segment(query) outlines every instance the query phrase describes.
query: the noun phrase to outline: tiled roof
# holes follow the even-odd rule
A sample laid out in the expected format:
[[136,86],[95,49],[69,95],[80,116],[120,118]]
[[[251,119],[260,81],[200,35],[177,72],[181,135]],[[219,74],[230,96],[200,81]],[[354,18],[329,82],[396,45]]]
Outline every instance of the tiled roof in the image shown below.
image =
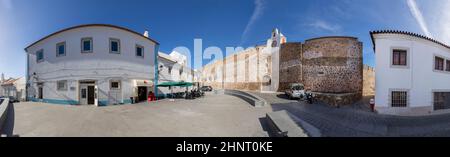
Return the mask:
[[419,34],[405,31],[391,30],[378,30],[376,31],[371,31],[370,34],[372,41],[374,51],[375,51],[375,47],[374,34],[396,34],[407,35],[423,39],[430,41],[442,46],[446,47],[446,48],[450,49],[450,46],[447,45],[441,42],[426,36]]
[[19,80],[19,78],[15,79],[13,78],[9,78],[11,79],[8,79],[1,83],[2,87],[4,85],[10,85],[14,84],[15,81]]

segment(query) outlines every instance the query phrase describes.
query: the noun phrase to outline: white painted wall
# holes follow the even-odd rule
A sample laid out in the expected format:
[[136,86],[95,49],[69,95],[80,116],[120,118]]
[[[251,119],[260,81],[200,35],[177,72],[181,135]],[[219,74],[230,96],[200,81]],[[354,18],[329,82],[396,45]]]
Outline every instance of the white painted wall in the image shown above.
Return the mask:
[[20,77],[19,79],[14,82],[15,89],[16,95],[15,95],[17,99],[21,100],[22,101],[26,99],[26,81],[25,77]]
[[15,80],[12,84],[2,85],[0,87],[0,96],[12,96],[18,99],[19,100],[25,100],[25,78],[23,77],[21,77],[17,79],[13,79]]
[[[427,40],[407,35],[391,34],[375,34],[374,36],[375,46],[376,68],[375,83],[376,91],[375,100],[377,109],[382,113],[391,114],[427,114],[433,112],[433,91],[450,91],[450,72],[436,72],[434,69],[434,56],[437,55],[450,60],[450,50],[442,46]],[[409,104],[408,108],[394,108],[390,107],[390,96],[389,94],[391,89],[405,89],[409,90]],[[408,56],[408,68],[393,68],[391,65],[391,48],[404,48],[409,49]]]
[[[164,53],[160,52],[159,51],[158,64],[162,65],[162,69],[160,65],[159,79],[158,83],[167,82],[177,82],[181,81],[188,82],[196,82],[197,79],[198,81],[199,74],[194,75],[198,78],[193,77],[193,71],[192,73],[193,70],[183,65],[178,63],[177,59],[172,57],[172,55],[168,55]],[[169,94],[172,92],[183,92],[187,89],[184,87],[174,87],[172,91],[167,87],[160,87],[159,90],[160,94]],[[169,67],[172,67],[171,73],[169,73]],[[188,90],[192,89],[192,87],[191,86]],[[180,76],[180,71],[182,71],[181,75]],[[178,56],[180,58],[184,58],[179,56]]]
[[[96,80],[99,87],[99,99],[108,99],[109,83],[110,79],[118,79],[122,80],[122,88],[123,98],[130,99],[128,98],[134,95],[134,90],[132,86],[132,80],[154,80],[154,54],[156,43],[153,42],[143,37],[124,30],[111,27],[101,26],[91,26],[87,27],[82,27],[65,31],[52,36],[38,43],[27,49],[27,55],[29,56],[28,65],[29,63],[28,75],[30,76],[35,72],[38,76],[38,80],[30,79],[31,87],[29,90],[29,97],[37,96],[36,89],[37,91],[36,81],[44,81],[44,98],[49,99],[78,100],[78,81],[90,79]],[[81,53],[81,38],[89,37],[93,38],[93,53]],[[120,39],[120,54],[113,54],[109,53],[109,38],[113,38]],[[66,42],[66,56],[56,57],[56,44],[61,42]],[[56,91],[56,83],[59,80],[68,80],[68,91]],[[144,47],[144,58],[135,56],[135,48],[136,44],[140,45]],[[44,61],[36,63],[36,51],[44,49]],[[75,90],[69,90],[72,86]]]

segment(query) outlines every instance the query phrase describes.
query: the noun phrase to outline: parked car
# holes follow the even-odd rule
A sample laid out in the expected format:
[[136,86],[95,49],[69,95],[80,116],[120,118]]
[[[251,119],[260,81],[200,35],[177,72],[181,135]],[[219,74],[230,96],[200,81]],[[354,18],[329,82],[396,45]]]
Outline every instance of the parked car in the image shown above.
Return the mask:
[[305,95],[304,85],[299,83],[292,83],[291,85],[290,83],[288,90],[285,91],[286,96],[290,99],[302,99],[306,96]]
[[0,96],[0,99],[4,99],[9,98],[9,102],[12,103],[19,102],[19,100],[13,96]]
[[210,86],[203,86],[199,89],[201,89],[201,91],[209,91],[209,92],[213,90],[214,89]]
[[9,96],[9,99],[10,103],[15,103],[20,101],[15,97],[13,96]]

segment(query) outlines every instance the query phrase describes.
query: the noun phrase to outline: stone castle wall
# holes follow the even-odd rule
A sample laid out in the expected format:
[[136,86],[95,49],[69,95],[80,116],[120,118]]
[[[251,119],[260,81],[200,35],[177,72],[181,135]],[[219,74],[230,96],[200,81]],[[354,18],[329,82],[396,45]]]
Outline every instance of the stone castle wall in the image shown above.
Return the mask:
[[262,78],[270,72],[271,65],[269,67],[267,56],[264,56],[262,53],[264,47],[259,47],[253,48],[228,56],[222,60],[217,61],[207,65],[203,67],[202,77],[203,85],[207,85],[211,86],[215,89],[231,89],[253,91],[260,91],[263,83]]
[[323,38],[312,39],[306,41],[303,47],[303,76],[305,87],[310,89],[315,92],[330,93],[362,93],[363,83],[362,68],[363,70],[362,49],[362,43],[355,38],[349,37],[325,37]]
[[[303,83],[306,89],[310,89],[314,92],[319,93],[325,93],[318,97],[323,99],[323,101],[330,102],[339,99],[331,104],[342,105],[359,100],[363,92],[363,71],[362,48],[362,43],[355,38],[351,37],[324,37],[308,40],[304,43],[296,42],[281,44],[279,55],[279,86],[278,91],[282,92],[286,90],[290,83]],[[229,56],[224,59],[205,66],[203,70],[204,85],[210,85],[216,89],[220,88],[254,91],[260,91],[267,86],[266,77],[271,75],[271,56],[263,53],[264,45],[253,49],[248,49],[242,52]]]
[[375,94],[375,72],[374,68],[367,65],[364,65],[363,72],[363,96],[374,96]]
[[279,83],[279,87],[278,91],[284,91],[289,88],[289,84],[292,83],[301,83],[303,82],[302,75],[302,43],[298,42],[294,43],[290,43],[282,44],[280,48],[280,56]]

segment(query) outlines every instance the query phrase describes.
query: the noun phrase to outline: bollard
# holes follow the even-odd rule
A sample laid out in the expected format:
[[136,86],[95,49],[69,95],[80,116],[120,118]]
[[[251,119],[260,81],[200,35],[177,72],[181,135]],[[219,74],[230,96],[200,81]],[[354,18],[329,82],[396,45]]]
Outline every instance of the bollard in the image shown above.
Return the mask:
[[374,109],[375,105],[374,99],[370,99],[370,103],[369,101],[370,107],[372,112],[375,112],[375,107]]

